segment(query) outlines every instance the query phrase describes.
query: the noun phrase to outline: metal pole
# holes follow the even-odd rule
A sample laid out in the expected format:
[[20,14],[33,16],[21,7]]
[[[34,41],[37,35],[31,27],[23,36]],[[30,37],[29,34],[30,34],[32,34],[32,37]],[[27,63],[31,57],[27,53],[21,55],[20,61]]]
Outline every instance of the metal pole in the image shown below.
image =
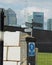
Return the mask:
[[32,30],[31,32],[31,38],[32,36]]
[[31,27],[32,29],[31,34],[31,38],[33,34],[33,18],[32,20],[32,27]]
[[4,26],[4,13],[3,8],[0,14],[0,20],[1,18],[0,23],[0,37],[1,35],[0,42],[0,59],[1,57],[0,61],[0,65],[3,65],[3,38]]

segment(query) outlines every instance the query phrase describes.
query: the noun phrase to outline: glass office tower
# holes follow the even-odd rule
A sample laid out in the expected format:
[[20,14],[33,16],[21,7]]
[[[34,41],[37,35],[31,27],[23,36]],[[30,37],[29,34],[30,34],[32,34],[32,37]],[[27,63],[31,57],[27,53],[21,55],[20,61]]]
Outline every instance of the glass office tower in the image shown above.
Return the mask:
[[9,8],[10,9],[4,10],[4,14],[6,17],[4,19],[4,25],[8,25],[13,26],[17,25],[17,19],[16,14],[13,10]]
[[44,29],[44,13],[42,12],[33,12],[33,21],[35,24],[34,28],[37,29]]
[[28,21],[29,23],[33,23],[33,28],[36,29],[44,29],[44,13],[42,12],[33,12],[33,14],[29,16],[28,17]]

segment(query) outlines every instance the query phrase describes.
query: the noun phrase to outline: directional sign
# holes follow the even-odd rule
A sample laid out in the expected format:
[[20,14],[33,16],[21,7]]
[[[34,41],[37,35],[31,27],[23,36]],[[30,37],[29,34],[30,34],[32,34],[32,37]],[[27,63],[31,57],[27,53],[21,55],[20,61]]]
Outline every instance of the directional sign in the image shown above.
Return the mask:
[[30,28],[26,29],[23,30],[26,32],[32,32],[32,29]]
[[32,23],[26,22],[25,21],[25,25],[30,28],[32,27]]
[[28,56],[35,56],[35,43],[33,42],[29,42],[28,47]]

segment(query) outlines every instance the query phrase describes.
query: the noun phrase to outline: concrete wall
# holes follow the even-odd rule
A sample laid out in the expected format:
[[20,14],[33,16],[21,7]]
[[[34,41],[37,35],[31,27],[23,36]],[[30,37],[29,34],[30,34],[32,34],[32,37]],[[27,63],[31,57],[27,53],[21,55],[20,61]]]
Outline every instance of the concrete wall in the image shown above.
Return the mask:
[[17,31],[18,32],[4,32],[4,47],[3,51],[4,49],[3,54],[3,65],[21,65],[19,64],[23,65],[27,65],[27,45],[25,41],[25,39],[28,35],[28,34]]
[[25,33],[23,33],[21,31],[20,36],[20,41],[21,53],[21,65],[27,65],[27,44],[25,38],[29,35]]
[[20,49],[19,42],[20,38],[19,40],[20,32],[19,31],[17,32],[5,32],[4,35],[4,47],[3,51],[4,49],[3,54],[3,65],[20,65]]

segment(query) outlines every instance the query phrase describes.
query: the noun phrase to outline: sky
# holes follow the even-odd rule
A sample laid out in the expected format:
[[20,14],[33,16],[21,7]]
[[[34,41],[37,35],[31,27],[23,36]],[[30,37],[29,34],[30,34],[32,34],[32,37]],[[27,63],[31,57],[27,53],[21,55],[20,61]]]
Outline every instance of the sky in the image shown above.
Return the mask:
[[44,12],[44,21],[46,22],[48,18],[52,18],[52,0],[0,0],[0,8],[5,8],[6,9],[10,8],[14,10],[16,12],[17,18],[17,22],[18,24],[22,24],[26,22],[23,22],[28,20],[26,19],[28,16],[29,14],[29,16],[32,15],[32,12],[36,12],[36,11],[40,12]]

